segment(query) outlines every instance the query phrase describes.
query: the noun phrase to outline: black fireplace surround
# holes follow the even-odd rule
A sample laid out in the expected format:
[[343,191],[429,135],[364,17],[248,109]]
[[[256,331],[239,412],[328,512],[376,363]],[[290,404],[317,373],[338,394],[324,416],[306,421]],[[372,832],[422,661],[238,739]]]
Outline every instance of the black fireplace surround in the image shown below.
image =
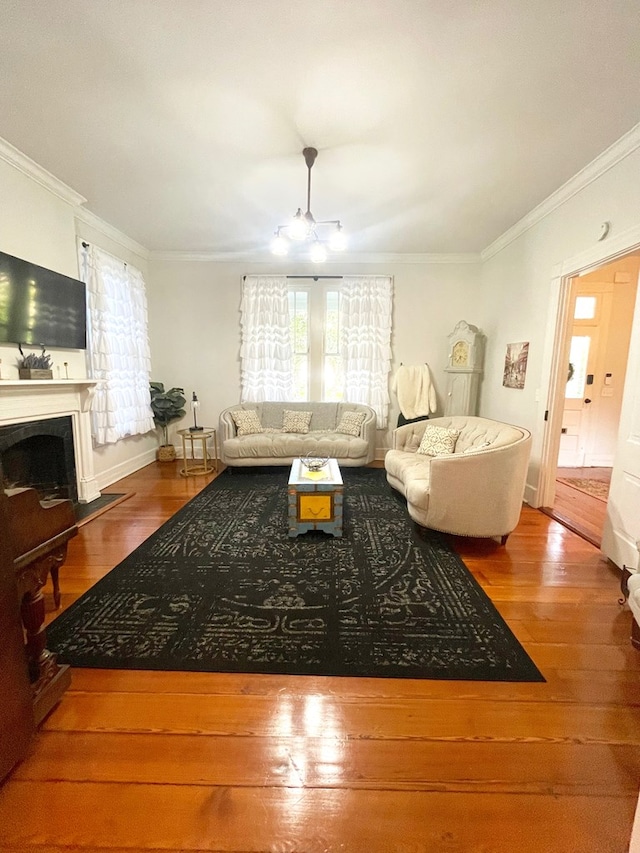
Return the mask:
[[78,496],[73,438],[72,416],[59,417],[15,424],[0,427],[0,473],[2,488],[31,487],[37,490],[41,499],[66,498],[77,504]]

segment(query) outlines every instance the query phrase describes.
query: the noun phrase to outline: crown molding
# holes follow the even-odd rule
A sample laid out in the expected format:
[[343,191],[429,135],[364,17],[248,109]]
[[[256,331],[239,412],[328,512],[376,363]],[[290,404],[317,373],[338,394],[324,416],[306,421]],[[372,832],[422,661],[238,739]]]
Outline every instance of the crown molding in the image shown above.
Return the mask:
[[[418,253],[411,254],[389,253],[347,253],[338,257],[333,257],[317,267],[337,266],[342,267],[353,264],[388,264],[392,265],[409,264],[473,264],[480,263],[481,257],[479,253],[462,253],[440,254]],[[280,259],[271,254],[243,252],[234,253],[173,251],[152,251],[149,256],[151,261],[186,262],[208,262],[217,263],[232,262],[281,264],[285,263],[312,263],[300,258]]]
[[480,253],[482,261],[486,261],[498,253],[532,227],[640,147],[640,122],[599,155],[499,237]]
[[54,195],[69,204],[78,207],[86,202],[85,198],[20,151],[4,139],[0,137],[0,159],[12,166],[49,191]]
[[79,208],[75,213],[75,219],[95,229],[117,244],[146,260],[150,258],[150,251],[118,229],[85,208]]

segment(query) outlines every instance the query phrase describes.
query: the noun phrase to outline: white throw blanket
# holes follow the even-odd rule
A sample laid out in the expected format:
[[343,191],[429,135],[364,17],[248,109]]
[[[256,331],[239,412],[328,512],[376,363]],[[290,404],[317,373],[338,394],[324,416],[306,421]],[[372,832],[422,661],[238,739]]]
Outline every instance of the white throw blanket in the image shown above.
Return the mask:
[[395,374],[392,381],[392,390],[397,396],[398,402],[402,415],[408,419],[426,416],[436,411],[437,406],[436,393],[432,382],[429,368],[427,364],[420,365],[400,365]]

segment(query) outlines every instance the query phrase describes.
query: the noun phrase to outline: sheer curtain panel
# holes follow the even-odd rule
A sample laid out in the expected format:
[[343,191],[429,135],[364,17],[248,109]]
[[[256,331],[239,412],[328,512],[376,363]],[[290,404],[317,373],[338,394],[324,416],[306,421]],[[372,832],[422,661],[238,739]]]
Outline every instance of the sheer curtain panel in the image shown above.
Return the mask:
[[388,379],[390,370],[391,358],[392,280],[386,276],[345,276],[342,281],[340,296],[341,342],[344,376],[344,397],[346,401],[367,404],[375,410],[377,417],[377,429],[387,427],[389,403]]
[[148,336],[147,305],[144,279],[140,271],[96,247],[80,243],[79,248],[81,276],[87,287],[88,325],[88,346],[87,353],[90,377],[98,381],[91,412],[93,437],[96,445],[112,444],[125,437],[146,433],[155,428],[150,403],[150,350]]
[[291,342],[287,280],[285,276],[250,275],[245,277],[243,284],[241,307],[241,402],[284,401],[292,399],[293,387],[293,358]]

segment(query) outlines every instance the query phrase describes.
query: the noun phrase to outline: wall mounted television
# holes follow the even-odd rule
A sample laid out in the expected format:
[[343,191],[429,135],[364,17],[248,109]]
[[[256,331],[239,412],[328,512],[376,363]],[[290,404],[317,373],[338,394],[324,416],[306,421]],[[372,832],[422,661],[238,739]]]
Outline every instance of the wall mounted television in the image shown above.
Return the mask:
[[86,288],[83,282],[10,255],[0,252],[0,345],[9,343],[70,349],[86,349]]

